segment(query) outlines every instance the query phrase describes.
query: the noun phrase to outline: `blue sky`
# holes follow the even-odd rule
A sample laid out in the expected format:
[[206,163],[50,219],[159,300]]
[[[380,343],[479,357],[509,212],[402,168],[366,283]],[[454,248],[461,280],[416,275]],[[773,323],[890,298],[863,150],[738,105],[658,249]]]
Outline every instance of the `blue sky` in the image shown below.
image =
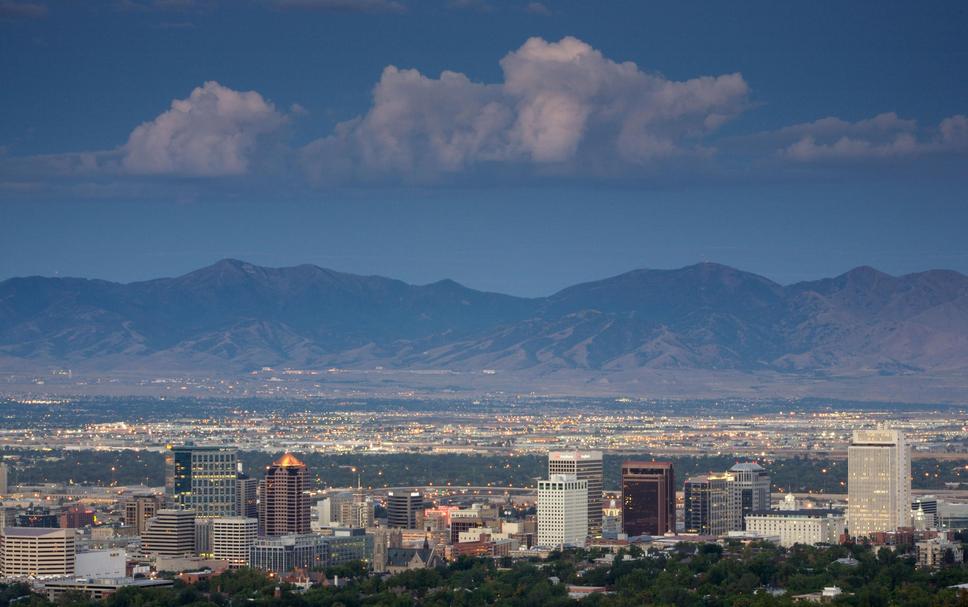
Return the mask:
[[637,267],[675,267],[703,260],[719,261],[787,282],[831,275],[865,263],[896,274],[944,266],[968,273],[968,77],[968,12],[962,3],[820,2],[474,2],[365,0],[147,1],[134,2],[0,2],[0,274],[78,275],[128,281],[177,274],[230,256],[275,266],[310,262],[344,271],[384,274],[419,283],[449,277],[478,288],[533,295]]

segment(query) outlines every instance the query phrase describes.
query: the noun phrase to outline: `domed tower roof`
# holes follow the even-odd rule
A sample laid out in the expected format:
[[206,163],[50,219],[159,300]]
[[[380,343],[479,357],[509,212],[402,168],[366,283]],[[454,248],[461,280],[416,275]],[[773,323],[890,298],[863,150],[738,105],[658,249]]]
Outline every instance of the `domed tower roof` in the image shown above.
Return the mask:
[[285,453],[277,460],[273,464],[274,466],[283,467],[305,467],[305,464],[302,462],[291,453]]

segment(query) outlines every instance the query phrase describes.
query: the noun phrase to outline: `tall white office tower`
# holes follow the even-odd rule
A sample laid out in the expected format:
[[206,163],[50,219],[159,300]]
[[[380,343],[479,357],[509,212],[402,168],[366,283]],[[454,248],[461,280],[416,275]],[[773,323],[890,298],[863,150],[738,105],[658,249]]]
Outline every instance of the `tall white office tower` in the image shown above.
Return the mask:
[[847,522],[849,534],[856,537],[865,537],[874,532],[891,531],[911,525],[911,453],[902,431],[880,428],[875,430],[856,430],[848,450],[848,505]]
[[580,480],[574,475],[551,475],[548,480],[538,481],[537,525],[538,545],[551,548],[558,546],[584,546],[589,532],[588,525],[588,480]]
[[228,561],[231,567],[235,568],[248,566],[251,548],[258,535],[258,519],[250,517],[225,517],[211,520],[211,551],[214,558]]
[[600,534],[602,526],[603,494],[603,464],[601,451],[550,451],[548,457],[548,475],[570,474],[575,475],[578,480],[586,480],[588,485],[588,519],[589,533],[593,535]]

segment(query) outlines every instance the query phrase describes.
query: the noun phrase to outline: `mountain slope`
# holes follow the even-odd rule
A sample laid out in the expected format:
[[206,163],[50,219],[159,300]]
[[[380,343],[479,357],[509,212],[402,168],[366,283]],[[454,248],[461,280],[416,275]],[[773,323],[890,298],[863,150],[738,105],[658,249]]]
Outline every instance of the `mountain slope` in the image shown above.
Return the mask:
[[128,284],[69,278],[17,278],[0,282],[0,365],[66,365],[93,370],[187,369],[235,374],[263,366],[449,369],[476,370],[490,368],[542,374],[584,370],[628,373],[640,369],[759,371],[816,375],[954,373],[968,369],[968,278],[953,271],[933,271],[895,277],[864,267],[827,279],[784,286],[753,274],[709,262],[675,270],[637,270],[603,280],[576,285],[544,298],[527,299],[477,291],[447,280],[419,287],[383,277],[344,274],[309,265],[286,268],[264,268],[236,260],[225,260],[183,276]]
[[511,322],[530,315],[534,305],[528,300],[467,289],[450,280],[418,287],[391,279],[343,274],[308,265],[287,268],[264,268],[236,260],[226,260],[180,277],[122,285],[77,279],[19,278],[0,283],[0,351],[20,357],[70,361],[145,355],[171,354],[171,358],[209,357],[242,367],[283,362],[291,358],[304,361],[373,343],[381,345],[403,340],[462,334],[497,323]]

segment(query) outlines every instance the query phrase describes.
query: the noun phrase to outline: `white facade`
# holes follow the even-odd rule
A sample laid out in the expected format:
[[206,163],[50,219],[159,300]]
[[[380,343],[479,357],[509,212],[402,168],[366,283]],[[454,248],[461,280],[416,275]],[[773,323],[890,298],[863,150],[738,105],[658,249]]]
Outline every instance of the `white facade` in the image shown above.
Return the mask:
[[586,480],[588,484],[588,503],[589,531],[593,533],[600,533],[602,523],[603,485],[603,459],[601,451],[551,451],[548,455],[548,472],[549,478],[553,475],[569,474],[574,475],[580,480]]
[[0,578],[20,577],[75,576],[76,546],[76,531],[72,529],[55,529],[7,527],[0,536]]
[[249,564],[251,548],[258,534],[258,520],[254,518],[240,517],[225,517],[212,520],[211,540],[212,546],[212,554],[215,559],[226,560],[233,567],[243,567]]
[[312,506],[311,529],[318,530],[322,528],[329,527],[333,524],[332,507],[332,499],[327,497],[318,501]]
[[537,522],[538,532],[538,546],[553,547],[565,545],[584,546],[589,533],[588,520],[588,480],[578,480],[575,475],[551,475],[548,480],[539,481],[538,486]]
[[846,524],[845,518],[841,513],[825,510],[777,511],[758,513],[746,516],[746,532],[761,536],[777,536],[782,547],[790,547],[796,544],[814,545],[819,544],[837,544]]
[[848,452],[848,508],[847,521],[850,534],[856,537],[863,537],[875,532],[890,531],[911,525],[911,453],[902,431],[888,429],[855,431]]
[[75,575],[79,577],[96,579],[115,578],[122,578],[126,576],[126,552],[120,548],[113,549],[79,551],[76,555]]
[[312,508],[315,514],[311,518],[311,528],[316,529],[326,528],[340,525],[340,516],[343,504],[350,503],[353,501],[353,494],[346,492],[331,495],[316,502]]

